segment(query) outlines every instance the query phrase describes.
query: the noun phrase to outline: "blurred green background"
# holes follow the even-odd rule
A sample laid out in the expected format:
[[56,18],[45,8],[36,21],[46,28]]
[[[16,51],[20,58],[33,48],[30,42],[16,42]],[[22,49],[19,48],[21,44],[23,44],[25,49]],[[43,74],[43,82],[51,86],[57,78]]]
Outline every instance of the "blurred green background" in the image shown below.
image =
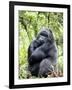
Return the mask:
[[27,78],[27,74],[29,73],[27,69],[28,65],[27,58],[28,52],[28,48],[32,40],[36,38],[34,37],[36,37],[38,32],[39,32],[40,28],[44,27],[51,28],[54,35],[55,40],[57,45],[58,51],[58,65],[57,63],[58,71],[61,71],[59,72],[63,73],[63,13],[59,12],[40,12],[26,11],[20,10],[18,13],[18,19],[19,17],[18,25],[19,41],[19,74],[18,74],[20,79],[24,79]]

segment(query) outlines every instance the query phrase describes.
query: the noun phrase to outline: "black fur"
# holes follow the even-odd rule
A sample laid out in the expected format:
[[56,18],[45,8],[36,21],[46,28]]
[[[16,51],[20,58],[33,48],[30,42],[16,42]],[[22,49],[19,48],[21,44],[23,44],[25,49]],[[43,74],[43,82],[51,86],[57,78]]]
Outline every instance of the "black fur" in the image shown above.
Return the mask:
[[49,71],[52,65],[56,65],[57,61],[57,49],[53,35],[53,34],[51,30],[46,28],[45,28],[41,29],[41,30],[38,35],[36,39],[37,40],[33,40],[28,49],[28,56],[29,70],[30,71],[32,75],[36,76],[40,76],[41,78],[41,76],[46,77],[46,75]]

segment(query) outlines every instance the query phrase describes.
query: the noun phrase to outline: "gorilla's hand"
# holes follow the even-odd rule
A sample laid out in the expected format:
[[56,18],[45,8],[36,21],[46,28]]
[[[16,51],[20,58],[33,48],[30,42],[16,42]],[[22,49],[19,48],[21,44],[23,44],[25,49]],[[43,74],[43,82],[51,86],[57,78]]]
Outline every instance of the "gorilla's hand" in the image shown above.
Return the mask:
[[28,59],[29,59],[34,51],[44,43],[44,40],[40,38],[39,39],[33,40],[29,46],[28,51]]

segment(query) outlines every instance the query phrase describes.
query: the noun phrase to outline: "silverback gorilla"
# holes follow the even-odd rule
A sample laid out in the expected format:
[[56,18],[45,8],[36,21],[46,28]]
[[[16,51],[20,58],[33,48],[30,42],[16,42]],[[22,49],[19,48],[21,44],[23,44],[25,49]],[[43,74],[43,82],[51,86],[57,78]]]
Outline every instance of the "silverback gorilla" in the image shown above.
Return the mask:
[[54,67],[57,63],[57,49],[53,34],[51,30],[46,28],[42,28],[38,34],[36,39],[32,41],[30,45],[29,44],[28,53],[28,65],[29,63],[28,68],[29,70],[33,76],[46,77],[48,76],[48,73],[52,72],[54,69]]

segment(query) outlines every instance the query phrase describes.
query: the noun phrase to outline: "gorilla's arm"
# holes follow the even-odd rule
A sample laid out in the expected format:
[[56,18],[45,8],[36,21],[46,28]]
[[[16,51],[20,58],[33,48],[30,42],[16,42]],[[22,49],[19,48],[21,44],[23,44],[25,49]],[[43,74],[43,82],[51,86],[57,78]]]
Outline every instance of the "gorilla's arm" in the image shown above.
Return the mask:
[[28,49],[28,59],[29,59],[34,50],[35,46],[34,42],[35,44],[35,41],[33,41],[30,45]]
[[33,40],[28,49],[28,60],[32,54],[35,50],[35,49],[39,47],[43,42],[42,42],[39,40]]
[[57,63],[57,59],[58,55],[57,48],[55,43],[53,43],[52,47],[50,49],[47,54],[47,57],[46,58],[50,59],[52,64],[52,65],[56,65]]
[[45,54],[48,52],[48,48],[49,46],[47,42],[47,44],[45,43],[35,49],[29,58],[29,64],[32,65],[36,63],[38,63],[42,61],[42,59],[46,58],[47,55]]

